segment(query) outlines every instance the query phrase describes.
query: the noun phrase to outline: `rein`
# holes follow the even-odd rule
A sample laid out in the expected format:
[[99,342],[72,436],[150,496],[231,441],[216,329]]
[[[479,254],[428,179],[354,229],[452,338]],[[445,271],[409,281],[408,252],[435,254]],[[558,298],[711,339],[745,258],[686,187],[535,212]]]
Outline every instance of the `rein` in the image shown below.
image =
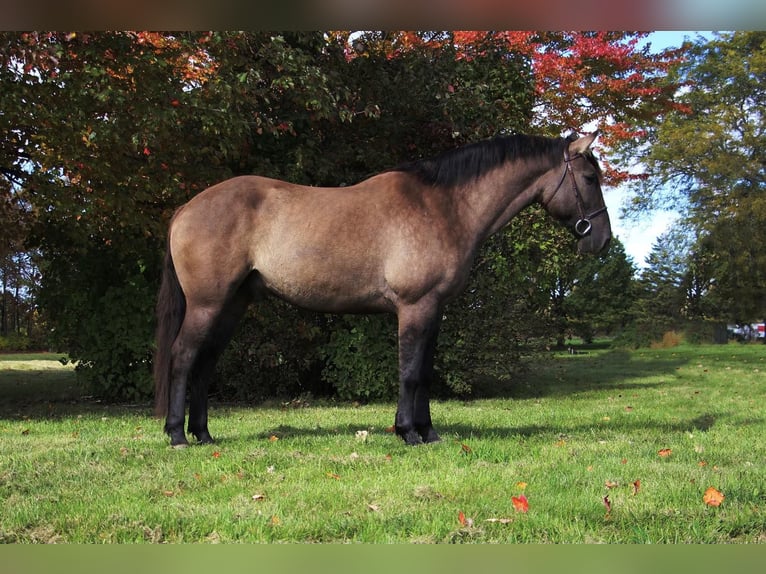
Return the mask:
[[565,167],[560,180],[550,199],[544,205],[545,208],[553,199],[561,187],[568,174],[570,177],[572,189],[574,193],[578,210],[579,218],[574,227],[575,233],[580,237],[584,237],[590,233],[592,229],[591,220],[601,214],[607,211],[606,205],[586,215],[584,201],[577,185],[571,162],[579,157],[584,157],[580,152],[570,157],[568,149],[564,149],[564,159]]

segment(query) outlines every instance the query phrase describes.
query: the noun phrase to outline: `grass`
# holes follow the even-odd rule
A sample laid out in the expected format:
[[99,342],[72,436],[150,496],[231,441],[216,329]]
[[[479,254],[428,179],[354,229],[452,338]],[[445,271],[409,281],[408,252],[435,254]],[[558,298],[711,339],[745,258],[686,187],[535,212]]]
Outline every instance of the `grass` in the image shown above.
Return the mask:
[[[442,443],[409,448],[386,430],[393,420],[394,406],[296,402],[255,407],[213,405],[210,425],[218,444],[173,450],[146,406],[108,405],[81,399],[68,368],[20,370],[0,357],[0,392],[5,399],[0,407],[0,542],[479,542],[766,543],[766,345],[733,345],[691,346],[625,352],[606,348],[585,349],[579,355],[553,354],[531,368],[528,376],[510,386],[506,397],[433,402],[433,415]],[[702,495],[711,485],[726,496],[719,508],[705,505]],[[515,511],[512,499],[524,494],[530,507],[527,513]]]

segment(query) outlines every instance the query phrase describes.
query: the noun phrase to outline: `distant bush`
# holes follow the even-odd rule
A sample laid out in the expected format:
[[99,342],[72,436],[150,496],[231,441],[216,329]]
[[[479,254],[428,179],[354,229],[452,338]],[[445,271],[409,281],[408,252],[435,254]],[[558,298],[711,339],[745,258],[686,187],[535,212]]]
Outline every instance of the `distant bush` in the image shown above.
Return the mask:
[[664,332],[661,341],[655,341],[650,344],[650,348],[655,349],[663,348],[664,349],[676,347],[684,341],[684,335],[674,330]]

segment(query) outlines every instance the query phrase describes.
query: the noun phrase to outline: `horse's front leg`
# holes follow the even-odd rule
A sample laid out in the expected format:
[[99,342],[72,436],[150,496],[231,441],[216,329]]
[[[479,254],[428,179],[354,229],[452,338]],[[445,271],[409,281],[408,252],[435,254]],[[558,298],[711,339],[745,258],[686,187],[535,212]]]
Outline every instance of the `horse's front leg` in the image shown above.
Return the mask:
[[399,363],[400,391],[395,423],[396,432],[409,445],[438,441],[439,437],[432,427],[430,411],[430,385],[433,374],[433,362],[441,315],[438,305],[423,305],[402,308],[399,312]]

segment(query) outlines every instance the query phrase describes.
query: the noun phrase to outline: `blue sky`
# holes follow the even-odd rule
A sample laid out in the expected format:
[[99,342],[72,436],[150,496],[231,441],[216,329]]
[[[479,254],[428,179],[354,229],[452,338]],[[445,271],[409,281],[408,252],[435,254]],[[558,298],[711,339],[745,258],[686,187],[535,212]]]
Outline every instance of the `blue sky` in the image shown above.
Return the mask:
[[[668,230],[677,219],[679,214],[671,211],[657,211],[643,215],[636,221],[622,219],[621,214],[621,208],[629,196],[627,191],[623,188],[605,189],[605,198],[609,211],[613,234],[621,240],[625,246],[626,252],[638,267],[642,269],[646,257],[650,252],[653,244],[659,235]],[[679,47],[686,37],[694,40],[698,34],[707,37],[713,36],[710,32],[682,31],[659,31],[651,33],[646,39],[646,43],[650,41],[652,50],[657,52],[670,47]]]

